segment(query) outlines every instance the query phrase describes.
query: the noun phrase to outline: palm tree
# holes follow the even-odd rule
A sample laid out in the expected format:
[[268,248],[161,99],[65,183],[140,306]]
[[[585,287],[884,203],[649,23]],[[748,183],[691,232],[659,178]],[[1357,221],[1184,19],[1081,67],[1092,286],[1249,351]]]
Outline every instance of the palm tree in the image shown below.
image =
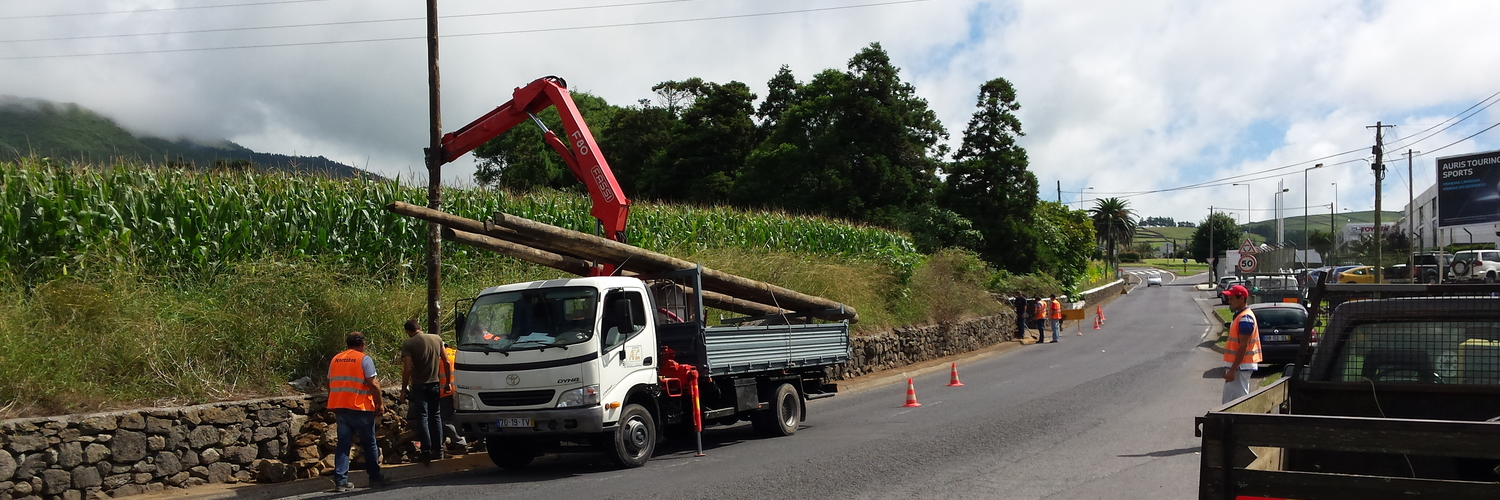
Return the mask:
[[1096,199],[1096,205],[1088,211],[1090,217],[1093,221],[1096,232],[1096,239],[1098,243],[1106,245],[1107,256],[1112,267],[1117,266],[1116,250],[1121,245],[1131,245],[1138,223],[1135,215],[1128,205],[1128,201],[1117,198]]

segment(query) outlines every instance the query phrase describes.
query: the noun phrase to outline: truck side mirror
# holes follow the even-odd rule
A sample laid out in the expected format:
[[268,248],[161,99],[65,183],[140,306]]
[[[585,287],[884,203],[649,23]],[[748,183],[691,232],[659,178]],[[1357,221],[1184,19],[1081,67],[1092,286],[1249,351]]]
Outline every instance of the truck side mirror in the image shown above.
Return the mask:
[[461,337],[465,329],[466,323],[466,313],[456,313],[454,321],[455,337]]

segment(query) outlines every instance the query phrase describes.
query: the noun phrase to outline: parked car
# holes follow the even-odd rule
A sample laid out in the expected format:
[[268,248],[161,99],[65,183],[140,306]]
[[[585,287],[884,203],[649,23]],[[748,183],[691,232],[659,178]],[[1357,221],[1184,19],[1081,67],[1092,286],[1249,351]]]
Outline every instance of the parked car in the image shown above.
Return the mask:
[[1375,269],[1373,266],[1359,266],[1348,269],[1337,274],[1337,282],[1346,284],[1351,283],[1361,283],[1370,284],[1374,283]]
[[[1307,309],[1299,303],[1270,302],[1253,304],[1247,306],[1256,316],[1262,347],[1263,364],[1281,364],[1294,362],[1302,340],[1308,334],[1305,326],[1308,314]],[[1313,346],[1316,346],[1316,331],[1311,340]]]
[[[1334,267],[1328,266],[1308,270],[1306,273],[1306,286],[1308,287],[1315,286],[1322,275],[1331,271]],[[1333,278],[1330,274],[1329,279]]]
[[1162,279],[1160,275],[1151,275],[1146,278],[1146,287],[1156,286],[1162,286]]
[[1493,283],[1500,279],[1500,250],[1466,250],[1454,252],[1450,269],[1452,273],[1451,277],[1456,281],[1483,281],[1487,283]]
[[1330,276],[1327,282],[1330,283],[1339,283],[1340,275],[1345,271],[1359,267],[1365,267],[1360,265],[1347,265],[1345,266],[1338,266],[1333,268],[1330,272]]
[[1233,285],[1240,284],[1240,278],[1233,276],[1224,276],[1219,278],[1216,290],[1216,297],[1220,299],[1222,304],[1227,304],[1227,298],[1224,297],[1223,292]]

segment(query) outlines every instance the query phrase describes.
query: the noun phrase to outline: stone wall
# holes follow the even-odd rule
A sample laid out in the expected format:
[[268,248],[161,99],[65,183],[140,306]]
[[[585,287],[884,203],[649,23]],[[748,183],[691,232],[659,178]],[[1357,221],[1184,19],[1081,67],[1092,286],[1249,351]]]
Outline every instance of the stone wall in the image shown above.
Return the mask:
[[1099,305],[1107,304],[1112,299],[1119,296],[1126,287],[1127,281],[1122,279],[1102,287],[1087,291],[1079,294],[1086,303],[1086,304]]
[[851,339],[851,360],[846,365],[829,369],[834,379],[846,379],[980,349],[1004,342],[1013,340],[1016,327],[1014,311],[1006,310],[996,315],[944,324],[899,327],[891,331]]
[[[337,432],[330,412],[325,409],[326,395],[285,397],[174,408],[156,408],[95,414],[8,420],[0,423],[0,499],[69,500],[126,496],[206,484],[256,481],[279,482],[331,473]],[[377,434],[387,464],[403,462],[413,455],[409,439],[400,439],[405,405],[396,405],[392,393],[386,393],[387,411]],[[355,461],[361,459],[355,446]]]

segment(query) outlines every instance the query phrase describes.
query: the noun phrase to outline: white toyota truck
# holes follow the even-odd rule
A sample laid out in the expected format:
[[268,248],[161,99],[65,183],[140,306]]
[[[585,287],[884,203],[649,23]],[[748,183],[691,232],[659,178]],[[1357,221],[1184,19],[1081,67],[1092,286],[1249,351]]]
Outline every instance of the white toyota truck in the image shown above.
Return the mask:
[[650,276],[570,278],[484,288],[456,320],[456,422],[461,434],[484,438],[494,464],[507,469],[523,468],[543,453],[604,452],[623,467],[639,467],[650,459],[658,442],[667,434],[691,436],[706,424],[731,424],[748,419],[763,436],[793,435],[806,414],[806,400],[833,396],[837,391],[825,368],[850,359],[847,322],[813,324],[809,318],[776,316],[723,321],[722,326],[705,326],[698,269]]

